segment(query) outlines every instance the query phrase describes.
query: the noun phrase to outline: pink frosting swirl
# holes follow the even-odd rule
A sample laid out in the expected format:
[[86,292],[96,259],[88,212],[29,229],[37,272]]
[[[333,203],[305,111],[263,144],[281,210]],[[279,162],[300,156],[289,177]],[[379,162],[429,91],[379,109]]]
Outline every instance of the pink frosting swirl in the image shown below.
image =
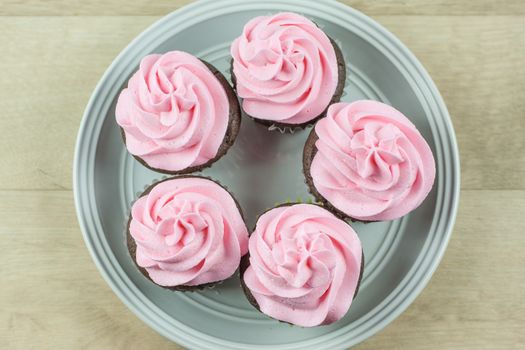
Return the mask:
[[399,218],[419,206],[431,189],[435,178],[435,167],[432,153],[428,145],[416,128],[401,112],[383,103],[363,100],[351,103],[339,103],[330,106],[326,116],[315,125],[315,132],[319,138],[315,144],[317,151],[311,165],[310,171],[316,191],[338,209],[352,218],[366,221],[389,220]]
[[139,266],[145,268],[152,280],[159,285],[172,287],[182,285],[193,286],[222,280],[231,276],[239,266],[241,256],[248,252],[248,231],[234,199],[224,188],[209,179],[197,177],[172,178],[158,184],[146,195],[138,199],[134,204],[131,211],[132,217],[129,228],[130,235],[136,242],[136,261]]
[[175,172],[189,167],[202,165],[215,157],[225,137],[229,120],[229,104],[227,94],[219,81],[203,62],[188,53],[177,51],[162,54],[152,54],[143,58],[139,69],[130,79],[127,87],[120,94],[116,108],[116,121],[125,132],[127,148],[131,154],[139,157],[153,168]]
[[245,25],[242,35],[233,41],[231,48],[231,54],[233,58],[233,72],[235,76],[237,93],[243,100],[242,109],[252,117],[292,124],[300,124],[312,120],[323,112],[333,97],[338,81],[338,65],[336,55],[330,39],[312,21],[293,13],[281,13],[271,16],[262,16],[252,19]]
[[343,317],[349,309],[359,282],[362,258],[362,247],[359,239],[351,227],[328,211],[316,205],[308,204],[297,204],[289,206],[277,207],[267,212],[260,217],[249,241],[250,264],[243,276],[244,282],[257,302],[262,312],[276,319],[305,327],[309,327],[333,323]]

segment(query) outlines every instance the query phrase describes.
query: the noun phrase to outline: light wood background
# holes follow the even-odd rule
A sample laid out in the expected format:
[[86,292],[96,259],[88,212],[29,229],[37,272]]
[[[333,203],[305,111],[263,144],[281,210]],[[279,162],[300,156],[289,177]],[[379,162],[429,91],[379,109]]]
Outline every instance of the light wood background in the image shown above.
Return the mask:
[[[84,107],[98,79],[113,59],[129,41],[158,18],[188,2],[184,0],[73,0],[1,0],[0,8],[0,349],[175,349],[179,348],[147,327],[122,304],[101,278],[84,245],[76,219],[72,193],[72,164],[74,143]],[[358,349],[525,349],[525,2],[521,0],[494,1],[414,0],[345,0],[348,4],[366,13],[395,33],[417,56],[433,77],[449,108],[457,134],[462,162],[462,191],[458,218],[450,244],[442,263],[428,286],[406,312],[379,334],[359,345]]]

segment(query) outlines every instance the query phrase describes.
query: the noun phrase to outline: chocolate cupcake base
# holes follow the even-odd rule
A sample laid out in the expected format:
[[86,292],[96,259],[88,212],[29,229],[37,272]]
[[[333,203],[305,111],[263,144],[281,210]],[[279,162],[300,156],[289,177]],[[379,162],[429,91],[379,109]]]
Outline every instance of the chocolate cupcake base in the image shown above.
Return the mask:
[[[226,154],[228,150],[234,143],[240,129],[241,121],[241,109],[235,92],[222,73],[209,63],[201,59],[201,60],[214,75],[223,87],[226,93],[230,107],[229,112],[229,120],[226,132],[223,141],[218,150],[216,156],[205,163],[200,165],[190,167],[176,171],[174,171],[158,168],[151,167],[145,160],[138,156],[132,155],[136,160],[148,169],[158,172],[173,175],[180,175],[200,171],[209,167],[220,158]],[[120,128],[124,144],[126,144],[126,138],[124,130]]]
[[137,245],[132,237],[129,232],[129,226],[131,222],[131,216],[128,222],[128,226],[126,236],[128,250],[134,263],[137,268],[142,274],[144,276],[149,280],[156,285],[160,287],[174,291],[192,292],[194,291],[203,290],[207,288],[212,288],[216,285],[220,283],[220,281],[200,285],[192,286],[187,285],[171,286],[163,286],[159,285],[152,280],[149,275],[146,269],[140,266],[136,262],[136,253]]
[[[255,298],[248,287],[246,285],[243,277],[246,270],[250,265],[249,258],[249,253],[241,259],[240,268],[240,278],[241,286],[245,295],[247,299],[253,307],[255,307],[258,311],[262,313],[258,304]],[[364,251],[362,254],[360,274],[357,286],[353,296],[354,300],[358,293],[360,286],[363,274],[364,268]],[[296,326],[293,324],[285,321],[279,320],[279,322],[286,323]]]
[[[259,312],[263,313],[260,308],[255,298],[247,286],[244,281],[244,274],[250,265],[250,255],[249,253],[244,256],[241,259],[239,270],[240,272],[240,281],[242,289],[247,299],[253,307],[255,307]],[[364,251],[362,251],[362,256],[361,260],[360,273],[355,292],[354,291],[353,300],[358,293],[363,275],[365,262],[364,255]],[[271,210],[278,207],[289,206],[301,203],[285,203],[269,209],[267,211]],[[295,326],[297,325],[281,320],[276,320],[282,323],[286,323]],[[313,204],[316,205],[322,206],[318,204]],[[263,212],[259,217],[264,214]],[[267,316],[271,318],[268,314]]]
[[[126,228],[126,243],[130,256],[138,270],[142,273],[142,275],[156,285],[165,289],[176,291],[190,292],[202,290],[215,287],[223,282],[223,280],[199,285],[161,286],[151,279],[146,269],[138,265],[136,261],[136,254],[137,246],[135,241],[131,235],[129,230],[132,219],[132,215],[130,213]],[[204,176],[186,175],[181,175],[172,177],[155,182],[145,189],[144,191],[137,199],[149,194],[154,187],[163,182],[175,179],[190,178],[203,178],[214,182],[228,192],[234,201],[244,222],[245,219],[241,207],[237,200],[227,188],[209,177]]]
[[[276,121],[262,119],[254,117],[248,114],[243,109],[243,113],[248,117],[252,119],[256,122],[268,127],[283,130],[283,132],[293,133],[297,129],[303,129],[314,124],[318,120],[326,115],[326,111],[331,104],[339,102],[344,90],[346,79],[346,66],[343,55],[339,47],[333,39],[329,37],[331,43],[334,49],[337,61],[338,69],[338,82],[334,93],[329,103],[321,114],[314,118],[304,123],[298,124],[283,123]],[[231,77],[234,90],[236,90],[236,79],[233,68],[233,58],[231,61]]]

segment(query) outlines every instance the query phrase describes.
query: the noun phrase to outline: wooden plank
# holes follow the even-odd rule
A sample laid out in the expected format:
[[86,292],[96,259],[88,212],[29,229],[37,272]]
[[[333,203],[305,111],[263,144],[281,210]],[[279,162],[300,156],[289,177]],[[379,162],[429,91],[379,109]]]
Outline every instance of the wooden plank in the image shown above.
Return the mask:
[[[0,42],[3,52],[0,68],[3,75],[0,84],[0,108],[4,116],[0,121],[2,153],[0,160],[0,189],[71,189],[71,172],[74,142],[83,110],[96,83],[111,61],[128,42],[157,18],[142,17],[0,17],[0,26],[3,30]],[[517,44],[525,42],[525,16],[447,17],[386,16],[376,18],[401,38],[419,58],[435,80],[443,95],[452,116],[459,142],[462,165],[462,186],[466,189],[525,189],[525,114],[525,45]]]
[[105,70],[120,51],[141,31],[157,18],[152,17],[102,18],[76,18],[72,17],[46,18],[25,17],[21,18],[0,18],[0,24],[3,34],[0,38],[0,45],[3,49],[3,57],[0,61],[0,68],[3,73],[0,83],[0,110],[4,111],[0,123],[2,133],[0,167],[1,188],[14,189],[72,189],[71,176],[74,147],[81,118],[90,95]]
[[[2,270],[0,277],[0,328],[2,336],[2,346],[8,349],[45,348],[52,349],[179,349],[138,320],[117,298],[99,275],[84,246],[75,217],[71,191],[0,191],[0,263]],[[522,218],[525,207],[525,191],[473,191],[462,191],[459,215],[453,236],[442,263],[428,286],[409,309],[382,332],[360,345],[357,349],[506,349],[525,347],[525,337],[522,331],[525,321],[525,281],[524,266],[525,224]]]
[[[159,0],[155,1],[143,0],[130,1],[116,0],[107,1],[101,0],[82,1],[78,0],[48,0],[44,2],[37,0],[4,0],[0,9],[0,15],[9,16],[63,16],[78,15],[101,16],[108,15],[117,16],[164,15],[184,5],[193,2],[190,0]],[[489,0],[464,1],[446,0],[407,0],[403,1],[387,0],[368,1],[364,0],[342,0],[341,2],[357,9],[369,15],[506,15],[525,14],[525,4],[520,0],[493,1]]]
[[511,17],[377,17],[378,21],[384,25],[403,41],[422,63],[428,71],[439,89],[449,110],[455,129],[459,146],[461,162],[462,188],[469,189],[525,189],[525,152],[519,151],[525,149],[525,100],[522,95],[525,90],[525,46],[517,44],[525,42],[525,16]]
[[90,258],[81,236],[76,219],[71,191],[9,191],[0,193],[0,248],[3,252],[0,256],[2,271],[0,279],[0,334],[3,349],[148,349],[154,345],[156,349],[179,349],[170,342],[149,329],[122,304],[105,283]]
[[429,284],[408,310],[382,332],[363,343],[359,350],[386,349],[416,349],[420,350],[455,349],[470,350],[487,349],[500,350],[525,348],[525,336],[522,330],[525,324],[525,276],[523,268],[525,261],[523,250],[525,243],[525,222],[522,217],[525,210],[525,191],[486,191],[473,190],[461,192],[460,208],[454,232],[443,260]]

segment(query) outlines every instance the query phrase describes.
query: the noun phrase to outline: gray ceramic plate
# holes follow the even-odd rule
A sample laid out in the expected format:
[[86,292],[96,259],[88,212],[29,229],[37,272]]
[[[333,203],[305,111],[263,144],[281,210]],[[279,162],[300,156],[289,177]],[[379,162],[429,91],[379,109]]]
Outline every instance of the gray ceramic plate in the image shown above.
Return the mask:
[[[74,169],[74,189],[78,216],[88,249],[106,281],[126,305],[149,325],[163,335],[184,346],[197,349],[336,349],[349,347],[376,333],[406,309],[427,283],[444,253],[456,214],[459,189],[459,160],[453,129],[442,98],[427,73],[413,55],[390,33],[371,19],[350,8],[334,2],[264,0],[260,1],[225,0],[199,2],[183,8],[163,18],[137,37],[113,62],[100,81],[89,101],[78,136]],[[154,52],[160,53],[175,49],[188,51],[210,62],[229,76],[229,45],[250,18],[283,10],[297,12],[311,18],[339,43],[346,58],[348,74],[343,100],[350,101],[361,98],[380,100],[395,106],[411,118],[431,146],[437,163],[437,176],[434,188],[422,206],[401,220],[354,226],[362,240],[367,261],[361,289],[346,317],[333,325],[309,329],[291,326],[273,321],[253,309],[243,297],[237,275],[213,290],[188,294],[166,291],[147,281],[135,268],[124,244],[124,227],[131,203],[145,187],[163,176],[141,167],[125,150],[114,117],[116,97],[144,55]],[[204,173],[226,185],[240,201],[250,226],[258,214],[277,203],[298,199],[309,200],[301,169],[302,147],[309,130],[283,135],[278,130],[270,131],[248,119],[244,119],[239,137],[229,153]]]

